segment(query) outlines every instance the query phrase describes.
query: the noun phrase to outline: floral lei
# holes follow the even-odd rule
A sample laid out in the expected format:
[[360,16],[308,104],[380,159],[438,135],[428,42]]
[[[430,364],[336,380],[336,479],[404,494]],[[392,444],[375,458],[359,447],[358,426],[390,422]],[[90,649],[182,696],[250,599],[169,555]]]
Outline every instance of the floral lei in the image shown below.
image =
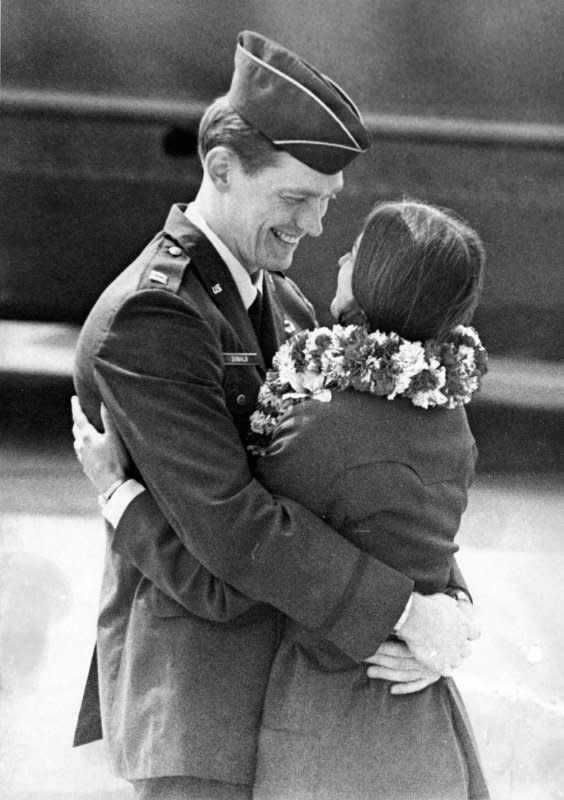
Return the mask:
[[273,432],[281,417],[295,404],[309,398],[324,402],[332,400],[332,392],[352,389],[391,399],[398,397],[407,398],[416,406],[426,409],[437,406],[451,409],[469,402],[474,392],[479,390],[482,376],[487,373],[487,353],[474,328],[460,325],[453,329],[444,341],[411,342],[394,333],[368,332],[365,327],[356,325],[337,325],[297,333],[280,347],[273,360],[273,368],[259,392],[256,409],[250,418],[251,428],[248,447],[251,453],[261,454],[268,445]]

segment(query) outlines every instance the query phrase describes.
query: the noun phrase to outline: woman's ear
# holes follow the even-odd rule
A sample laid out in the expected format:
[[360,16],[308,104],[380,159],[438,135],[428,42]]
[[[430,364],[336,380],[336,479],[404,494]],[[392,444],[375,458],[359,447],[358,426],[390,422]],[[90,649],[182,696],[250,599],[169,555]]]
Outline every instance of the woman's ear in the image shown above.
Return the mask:
[[224,191],[229,188],[232,177],[235,157],[231,150],[223,146],[216,146],[207,153],[204,162],[204,168],[215,188],[219,191]]

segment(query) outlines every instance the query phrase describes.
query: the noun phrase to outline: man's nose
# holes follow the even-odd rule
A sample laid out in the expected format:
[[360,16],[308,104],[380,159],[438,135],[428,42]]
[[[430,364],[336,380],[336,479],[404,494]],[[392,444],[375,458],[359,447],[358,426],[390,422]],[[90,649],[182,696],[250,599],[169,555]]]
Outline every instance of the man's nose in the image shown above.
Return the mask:
[[323,226],[322,221],[327,209],[327,204],[317,200],[312,199],[300,210],[300,214],[298,223],[300,228],[307,234],[313,237],[319,237],[323,231]]

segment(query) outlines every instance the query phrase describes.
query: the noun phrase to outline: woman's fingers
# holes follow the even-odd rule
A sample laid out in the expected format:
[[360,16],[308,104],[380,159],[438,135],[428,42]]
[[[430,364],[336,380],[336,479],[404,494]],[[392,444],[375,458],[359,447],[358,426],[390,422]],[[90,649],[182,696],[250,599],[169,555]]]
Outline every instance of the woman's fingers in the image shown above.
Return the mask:
[[397,641],[384,641],[379,647],[376,654],[377,656],[382,655],[392,656],[398,658],[403,658],[409,660],[413,660],[413,656],[405,643]]
[[417,661],[405,643],[393,641],[385,641],[379,647],[374,655],[366,659],[366,663],[390,669],[396,669],[404,671],[421,672],[429,671]]
[[428,671],[421,667],[417,670],[406,670],[380,666],[370,666],[367,670],[368,677],[375,679],[379,679],[402,683],[411,683],[420,680],[436,680],[440,674]]
[[418,692],[435,682],[439,679],[440,675],[436,674],[433,674],[428,677],[419,679],[411,682],[394,684],[390,689],[391,694],[398,695],[403,695]]
[[89,421],[82,409],[79,401],[77,396],[71,396],[71,409],[73,421],[78,428],[81,429],[85,427],[90,425]]
[[413,654],[411,652],[405,643],[393,641],[384,641],[378,648],[375,654],[364,660],[368,663],[372,663],[379,664],[382,657],[388,657],[405,661],[415,661]]
[[71,407],[73,422],[72,430],[73,440],[73,448],[78,459],[85,470],[85,457],[87,449],[100,435],[84,413],[77,397],[72,395],[71,400]]
[[[86,441],[99,433],[89,420],[82,410],[77,398],[72,398],[71,401],[72,407],[73,423],[72,431],[75,438],[81,438]],[[72,401],[73,400],[77,401],[74,404]]]
[[119,435],[113,421],[110,416],[103,402],[100,407],[101,418],[103,427],[103,431],[110,434],[115,436],[119,436]]
[[390,690],[392,694],[407,694],[417,692],[435,682],[440,677],[439,673],[430,670],[417,661],[405,643],[393,641],[386,641],[380,646],[375,654],[367,660],[367,676],[372,679],[387,680],[393,684]]
[[371,658],[369,663],[377,667],[400,670],[406,672],[419,672],[426,671],[424,667],[416,661],[413,657],[407,658],[395,656],[394,655],[388,656],[378,652],[375,656]]
[[420,691],[435,682],[441,677],[439,673],[430,672],[420,668],[418,672],[393,669],[377,666],[370,666],[367,670],[367,674],[369,678],[389,681],[393,684],[390,689],[391,694],[407,694]]
[[82,441],[87,442],[91,440],[98,432],[94,426],[90,422],[88,418],[84,413],[77,397],[73,396],[71,399],[71,406],[73,421],[72,433],[75,441]]

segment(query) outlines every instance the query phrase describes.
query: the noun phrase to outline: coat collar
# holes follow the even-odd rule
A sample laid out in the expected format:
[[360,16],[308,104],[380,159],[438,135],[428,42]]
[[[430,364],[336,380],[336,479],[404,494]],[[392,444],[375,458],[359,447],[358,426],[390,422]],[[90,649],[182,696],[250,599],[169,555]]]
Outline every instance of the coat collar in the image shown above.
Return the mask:
[[164,227],[164,234],[174,240],[189,256],[193,266],[205,288],[217,307],[224,313],[235,304],[240,306],[247,317],[239,292],[228,268],[207,238],[185,215],[185,205],[174,205],[170,211]]
[[[186,205],[176,204],[171,209],[165,223],[164,234],[170,238],[190,256],[192,266],[213,302],[239,335],[244,351],[257,352],[261,361],[261,372],[265,370],[262,350],[238,290],[229,270],[213,246],[202,232],[188,220],[185,214]],[[286,339],[284,324],[284,310],[277,293],[275,276],[265,271],[263,285],[265,328],[268,340],[274,349]]]

